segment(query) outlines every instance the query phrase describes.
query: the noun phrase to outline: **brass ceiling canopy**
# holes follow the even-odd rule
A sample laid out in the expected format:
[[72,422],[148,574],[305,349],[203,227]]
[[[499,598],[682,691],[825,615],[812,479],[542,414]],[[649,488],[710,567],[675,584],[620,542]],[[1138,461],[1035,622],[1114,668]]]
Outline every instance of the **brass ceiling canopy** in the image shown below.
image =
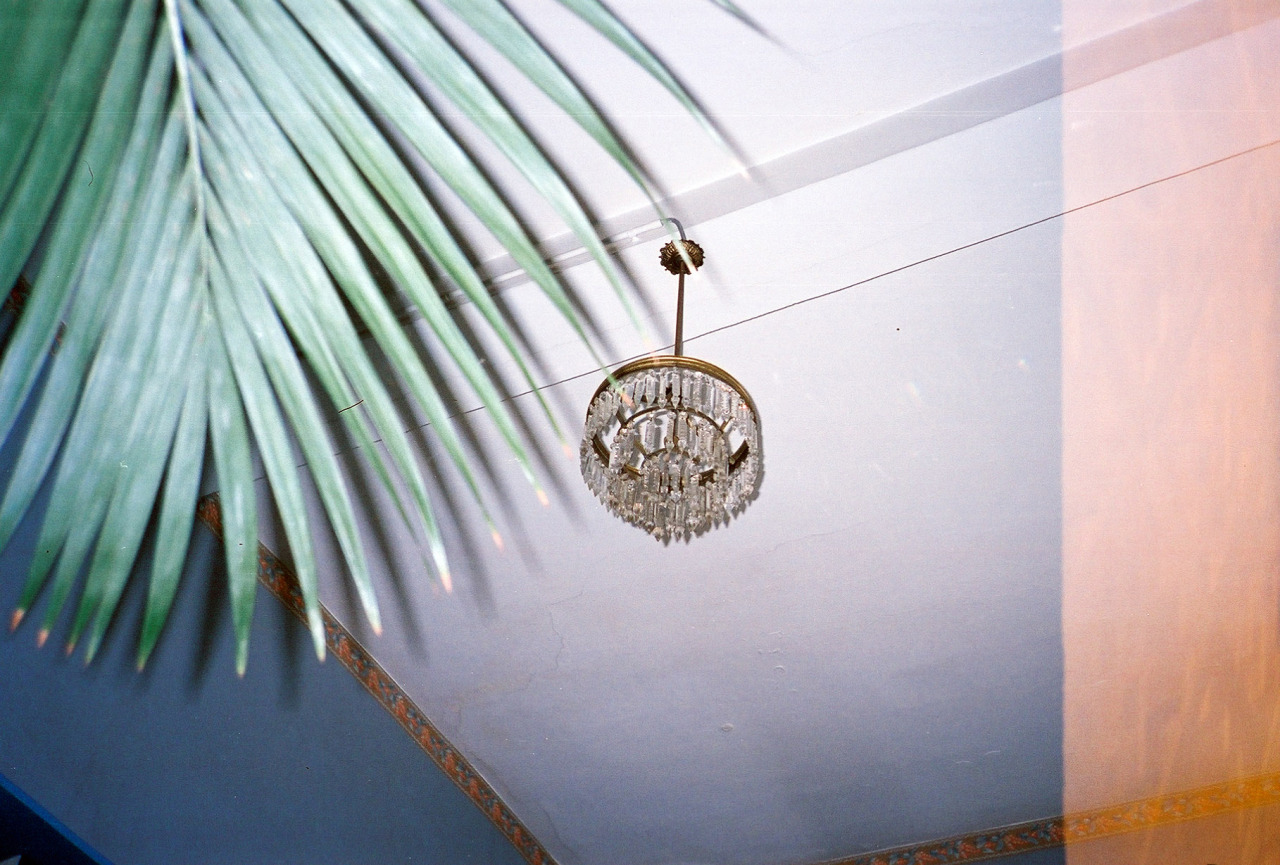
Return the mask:
[[581,472],[587,485],[609,510],[625,521],[642,528],[660,540],[699,535],[743,510],[756,493],[762,461],[758,412],[749,394],[732,376],[708,362],[683,355],[684,277],[703,263],[703,249],[685,237],[681,227],[681,239],[664,245],[659,262],[679,279],[674,354],[640,358],[618,368],[600,385],[589,404],[580,451]]

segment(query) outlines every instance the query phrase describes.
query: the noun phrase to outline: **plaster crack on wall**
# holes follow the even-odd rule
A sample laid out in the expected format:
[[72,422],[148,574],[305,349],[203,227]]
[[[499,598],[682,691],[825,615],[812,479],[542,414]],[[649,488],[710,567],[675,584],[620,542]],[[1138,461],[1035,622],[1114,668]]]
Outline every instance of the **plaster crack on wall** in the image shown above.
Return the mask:
[[565,647],[565,637],[556,625],[553,611],[548,610],[548,616],[550,625],[552,630],[557,636],[559,643],[553,662],[551,673],[558,673],[560,669],[561,660]]

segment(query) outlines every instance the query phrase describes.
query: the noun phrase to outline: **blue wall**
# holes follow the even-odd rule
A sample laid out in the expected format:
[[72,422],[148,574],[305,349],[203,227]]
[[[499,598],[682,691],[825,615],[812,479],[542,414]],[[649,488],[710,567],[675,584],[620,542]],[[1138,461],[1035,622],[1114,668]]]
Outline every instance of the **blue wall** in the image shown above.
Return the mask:
[[[189,563],[168,629],[144,674],[133,669],[143,585],[133,585],[99,658],[87,669],[80,654],[67,659],[63,652],[65,620],[42,649],[35,648],[40,603],[17,632],[0,635],[0,772],[109,860],[132,865],[217,862],[400,863],[522,863],[519,853],[335,659],[318,664],[302,627],[264,588],[259,590],[247,677],[238,680],[217,540],[197,524]],[[37,527],[30,518],[0,557],[0,603],[7,614],[15,606]],[[4,486],[14,453],[11,441],[0,454],[0,487]]]

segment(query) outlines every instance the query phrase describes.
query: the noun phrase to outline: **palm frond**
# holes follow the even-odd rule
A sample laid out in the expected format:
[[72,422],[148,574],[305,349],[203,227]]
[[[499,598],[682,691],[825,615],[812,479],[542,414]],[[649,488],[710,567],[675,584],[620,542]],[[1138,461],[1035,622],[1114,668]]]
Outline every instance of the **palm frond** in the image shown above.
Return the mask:
[[[256,585],[258,515],[254,456],[261,461],[294,559],[316,652],[324,656],[316,564],[297,465],[305,460],[370,622],[379,629],[379,609],[333,433],[339,425],[361,447],[407,520],[418,524],[440,580],[450,584],[444,544],[403,416],[359,334],[366,332],[479,500],[472,464],[422,357],[399,323],[377,274],[385,274],[414,305],[454,368],[489,412],[532,484],[538,484],[501,392],[441,297],[455,288],[474,305],[531,387],[528,362],[469,254],[470,244],[426,189],[414,166],[425,165],[519,264],[587,341],[571,302],[510,203],[417,87],[424,78],[543,196],[622,292],[613,264],[572,188],[470,58],[455,46],[425,7],[409,0],[17,0],[0,13],[0,55],[10,58],[0,104],[0,286],[27,275],[33,287],[0,359],[0,442],[11,439],[24,412],[29,420],[0,504],[0,549],[10,541],[43,484],[51,484],[51,496],[14,624],[44,596],[41,642],[73,599],[68,650],[87,634],[86,659],[101,646],[150,526],[155,542],[137,663],[141,668],[155,647],[177,590],[208,447],[216,470],[239,671],[244,673]],[[648,193],[649,179],[580,86],[501,0],[445,0],[445,5],[574,119]],[[563,2],[654,76],[715,136],[714,127],[657,57],[598,0]]]

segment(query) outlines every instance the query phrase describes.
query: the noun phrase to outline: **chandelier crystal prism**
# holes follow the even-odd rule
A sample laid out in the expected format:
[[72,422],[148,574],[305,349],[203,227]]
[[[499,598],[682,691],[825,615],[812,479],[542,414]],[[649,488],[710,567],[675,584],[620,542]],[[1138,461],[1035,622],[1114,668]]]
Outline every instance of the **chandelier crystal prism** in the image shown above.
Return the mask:
[[684,277],[702,264],[704,253],[680,231],[681,239],[664,245],[659,262],[679,278],[674,354],[643,357],[617,368],[598,388],[588,406],[580,451],[581,472],[589,489],[617,516],[663,541],[698,535],[738,514],[754,497],[760,477],[762,456],[758,412],[749,394],[732,376],[713,364],[683,355]]

